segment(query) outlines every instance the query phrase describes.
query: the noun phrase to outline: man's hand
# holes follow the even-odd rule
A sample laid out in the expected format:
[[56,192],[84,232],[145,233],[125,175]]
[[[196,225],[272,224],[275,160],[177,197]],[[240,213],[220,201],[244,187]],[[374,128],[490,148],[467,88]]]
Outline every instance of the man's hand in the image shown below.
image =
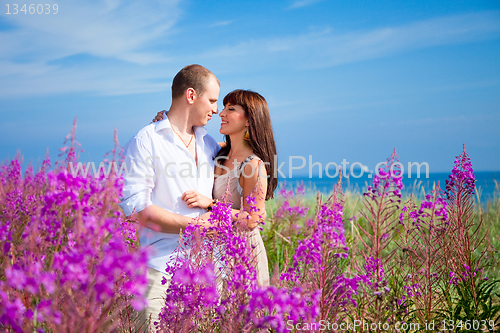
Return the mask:
[[189,208],[200,207],[205,209],[212,203],[212,199],[208,198],[209,197],[204,196],[198,192],[193,190],[188,191],[184,192],[181,198],[186,203]]
[[164,110],[159,112],[158,112],[156,116],[153,118],[152,123],[155,122],[157,122],[163,120],[165,118],[165,114],[166,110]]

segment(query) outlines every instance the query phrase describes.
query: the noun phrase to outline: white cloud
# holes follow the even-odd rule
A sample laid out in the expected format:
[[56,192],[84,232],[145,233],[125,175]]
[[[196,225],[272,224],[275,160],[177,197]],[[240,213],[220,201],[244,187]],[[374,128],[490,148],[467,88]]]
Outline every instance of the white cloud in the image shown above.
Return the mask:
[[[495,38],[500,35],[500,12],[496,11],[437,18],[394,27],[383,27],[367,31],[358,31],[340,34],[330,29],[318,32],[280,37],[261,38],[223,46],[215,45],[212,50],[186,56],[178,49],[165,50],[169,36],[179,16],[178,0],[165,1],[161,0],[129,3],[122,0],[91,0],[82,4],[75,0],[68,0],[59,5],[59,13],[55,15],[10,15],[9,19],[15,28],[0,33],[0,97],[75,92],[82,91],[108,95],[163,91],[168,91],[170,83],[168,76],[177,71],[180,61],[205,64],[219,74],[227,73],[238,74],[266,69],[300,69],[323,68],[388,56],[408,50],[455,43],[464,43]],[[89,56],[89,61],[72,61],[71,57],[80,55]],[[218,25],[230,25],[232,21],[220,21]]]
[[24,77],[31,77],[45,74],[50,71],[51,67],[40,63],[34,63],[22,64],[3,61],[0,61],[0,77],[3,77],[16,75],[20,75]]
[[224,61],[224,68],[228,71],[244,68],[254,70],[259,67],[313,68],[331,67],[371,59],[384,57],[408,50],[457,43],[465,43],[496,38],[500,36],[500,12],[492,11],[438,18],[417,22],[403,26],[378,28],[370,31],[354,32],[342,34],[335,34],[329,29],[319,32],[276,38],[278,37],[250,40],[234,45],[227,45],[200,55],[204,58],[216,58]]
[[225,26],[229,25],[233,23],[233,20],[226,20],[224,21],[218,21],[212,24],[211,27],[216,27]]
[[[149,66],[156,64],[166,68],[172,56],[157,52],[154,47],[165,42],[179,16],[178,0],[158,0],[139,2],[132,2],[121,0],[94,0],[88,1],[66,0],[58,5],[58,14],[7,14],[5,18],[14,28],[0,32],[0,95],[7,96],[90,91],[108,94],[117,94],[133,92],[154,91],[165,88],[165,84],[151,83],[151,79],[160,78],[159,72]],[[88,63],[72,62],[71,57],[82,55],[92,60]],[[52,6],[54,1],[44,1]]]
[[[19,58],[31,58],[40,61],[48,61],[76,54],[89,54],[95,56],[113,58],[140,64],[144,64],[160,61],[162,56],[141,51],[157,39],[163,37],[176,21],[178,15],[177,0],[165,1],[148,1],[131,3],[119,0],[104,0],[85,2],[73,0],[67,0],[58,5],[58,14],[21,14],[4,16],[17,29],[0,33],[0,44],[9,46],[0,50],[0,59],[13,61]],[[45,2],[51,4],[51,0]]]
[[295,9],[309,6],[319,2],[323,0],[297,0],[293,2],[287,9]]
[[[129,66],[126,71],[120,67],[104,67],[97,70],[89,70],[84,67],[58,68],[54,66],[53,68],[34,65],[26,65],[21,67],[15,68],[20,75],[4,78],[4,82],[9,81],[0,88],[0,96],[38,95],[58,93],[89,92],[98,94],[113,95],[118,95],[136,93],[145,93],[163,91],[168,91],[170,87],[170,79],[166,79],[163,74],[158,72],[157,69],[138,66]],[[44,69],[43,75],[37,75],[30,71],[33,67],[35,71],[41,72],[40,68]],[[176,69],[171,68],[173,74]],[[164,68],[168,71],[168,67]]]
[[463,115],[444,117],[411,118],[411,119],[389,121],[385,121],[381,123],[377,123],[369,124],[368,127],[376,127],[382,124],[390,126],[400,126],[409,125],[413,126],[418,125],[428,125],[441,126],[442,124],[446,124],[450,127],[450,123],[455,123],[470,124],[475,122],[484,121],[492,123],[498,123],[500,119],[500,115],[496,114],[477,114],[475,115]]

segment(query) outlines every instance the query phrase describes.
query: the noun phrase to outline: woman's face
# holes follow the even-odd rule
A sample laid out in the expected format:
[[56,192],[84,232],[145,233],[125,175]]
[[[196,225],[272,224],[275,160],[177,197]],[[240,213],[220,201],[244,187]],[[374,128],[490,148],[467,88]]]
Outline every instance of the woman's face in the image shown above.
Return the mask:
[[245,110],[239,105],[234,105],[229,103],[223,107],[225,108],[219,113],[222,121],[220,129],[220,133],[225,135],[229,135],[238,134],[244,135],[248,125],[249,125],[247,117],[245,114]]

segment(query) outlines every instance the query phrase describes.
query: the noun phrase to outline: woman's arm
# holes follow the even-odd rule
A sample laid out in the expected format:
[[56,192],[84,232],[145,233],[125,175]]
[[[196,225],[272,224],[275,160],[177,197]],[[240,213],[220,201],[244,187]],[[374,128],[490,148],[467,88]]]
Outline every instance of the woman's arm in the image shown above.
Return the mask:
[[151,123],[160,121],[164,119],[165,118],[165,114],[166,110],[165,110],[158,112],[156,116],[153,119]]
[[252,160],[246,164],[239,179],[240,185],[243,189],[243,206],[242,213],[243,215],[238,218],[247,218],[248,214],[250,217],[247,221],[247,227],[252,230],[258,226],[266,218],[265,203],[265,199],[267,191],[267,173],[264,164],[259,160]]
[[[251,230],[259,226],[266,216],[265,205],[265,199],[267,191],[267,173],[264,164],[258,160],[252,160],[246,164],[239,179],[240,185],[243,190],[243,210],[233,209],[232,210],[233,221],[244,219],[247,221],[247,227]],[[211,212],[200,215],[202,219],[207,220],[211,217]],[[207,208],[212,201],[207,198],[211,202],[205,201],[209,203],[200,207]],[[199,200],[193,199],[193,204],[198,204]],[[246,199],[250,197],[252,201]],[[191,193],[195,191],[187,191]]]

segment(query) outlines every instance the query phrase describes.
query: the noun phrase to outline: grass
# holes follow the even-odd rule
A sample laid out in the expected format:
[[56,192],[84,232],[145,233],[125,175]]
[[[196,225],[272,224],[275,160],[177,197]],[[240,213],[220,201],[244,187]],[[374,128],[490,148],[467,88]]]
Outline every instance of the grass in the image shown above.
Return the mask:
[[[500,276],[500,256],[498,252],[500,248],[500,186],[496,182],[496,189],[492,198],[484,202],[481,197],[481,191],[476,192],[473,199],[473,213],[469,220],[478,228],[477,233],[469,233],[478,244],[476,248],[472,248],[472,260],[481,270],[476,277],[471,277],[454,286],[449,283],[446,269],[438,267],[441,259],[435,256],[435,262],[429,266],[427,284],[424,279],[418,280],[420,285],[427,285],[428,300],[424,297],[407,298],[407,302],[396,306],[408,283],[406,276],[410,271],[416,272],[415,264],[404,260],[406,256],[400,237],[403,226],[396,226],[395,238],[390,241],[380,254],[381,258],[393,257],[384,264],[386,282],[391,290],[382,298],[370,298],[370,290],[360,291],[358,307],[346,310],[342,318],[352,321],[361,318],[369,320],[416,322],[420,323],[432,320],[452,320],[457,321],[469,319],[486,320],[496,328],[500,322],[499,282]],[[295,194],[292,198],[278,197],[266,203],[268,218],[262,232],[269,260],[270,272],[275,272],[273,283],[279,284],[278,273],[289,267],[298,245],[307,235],[301,231],[306,229],[307,221],[314,218],[319,203],[324,202],[331,194],[325,195],[309,189],[302,195]],[[367,255],[360,250],[365,243],[372,245],[360,228],[366,228],[370,225],[366,217],[369,212],[362,200],[367,200],[356,188],[344,190],[343,220],[345,231],[346,243],[349,248],[349,256],[342,270],[346,272],[360,272],[361,265],[366,261]],[[396,213],[398,217],[405,203],[411,198],[418,208],[425,199],[426,192],[417,182],[411,192],[407,190]],[[294,213],[282,216],[279,211],[283,206],[285,201],[289,203],[284,206],[308,208],[304,217]],[[440,280],[436,282],[430,281],[430,276],[439,272]],[[380,315],[390,309],[396,314]],[[454,328],[456,332],[469,331],[464,328]],[[429,244],[429,251],[433,251],[434,244]],[[489,331],[495,330],[488,326]],[[435,251],[442,249],[438,246]]]
[[[262,236],[265,243],[268,256],[270,272],[272,272],[275,266],[283,267],[284,254],[293,255],[293,251],[301,237],[300,235],[288,232],[282,232],[286,229],[286,222],[303,226],[307,220],[313,218],[318,197],[327,198],[333,193],[325,194],[319,192],[315,192],[313,188],[305,188],[305,195],[299,199],[295,199],[297,205],[302,205],[308,208],[308,214],[304,217],[296,218],[292,221],[289,219],[279,221],[279,226],[275,221],[273,224],[273,217],[280,205],[280,199],[276,197],[266,202],[266,211],[268,217],[262,231]],[[483,224],[481,230],[481,235],[487,235],[485,246],[489,246],[492,249],[496,249],[494,253],[497,253],[500,249],[500,183],[497,182],[495,192],[492,199],[484,202],[479,193],[475,193],[475,218],[478,220],[483,219]],[[362,201],[363,195],[359,190],[351,187],[345,190],[344,194],[345,198],[344,209],[344,225],[346,234],[346,238],[351,245],[353,241],[353,237],[359,234],[350,218],[361,219],[360,223],[363,223],[360,212],[363,208]],[[419,205],[426,193],[424,188],[417,183],[412,189],[412,196],[416,199],[416,204]],[[495,260],[493,267],[488,268],[489,276],[493,277],[500,278],[500,262]],[[407,195],[401,200],[405,202],[411,197]],[[492,254],[490,259],[494,260],[495,256]],[[287,237],[281,237],[283,233]]]

